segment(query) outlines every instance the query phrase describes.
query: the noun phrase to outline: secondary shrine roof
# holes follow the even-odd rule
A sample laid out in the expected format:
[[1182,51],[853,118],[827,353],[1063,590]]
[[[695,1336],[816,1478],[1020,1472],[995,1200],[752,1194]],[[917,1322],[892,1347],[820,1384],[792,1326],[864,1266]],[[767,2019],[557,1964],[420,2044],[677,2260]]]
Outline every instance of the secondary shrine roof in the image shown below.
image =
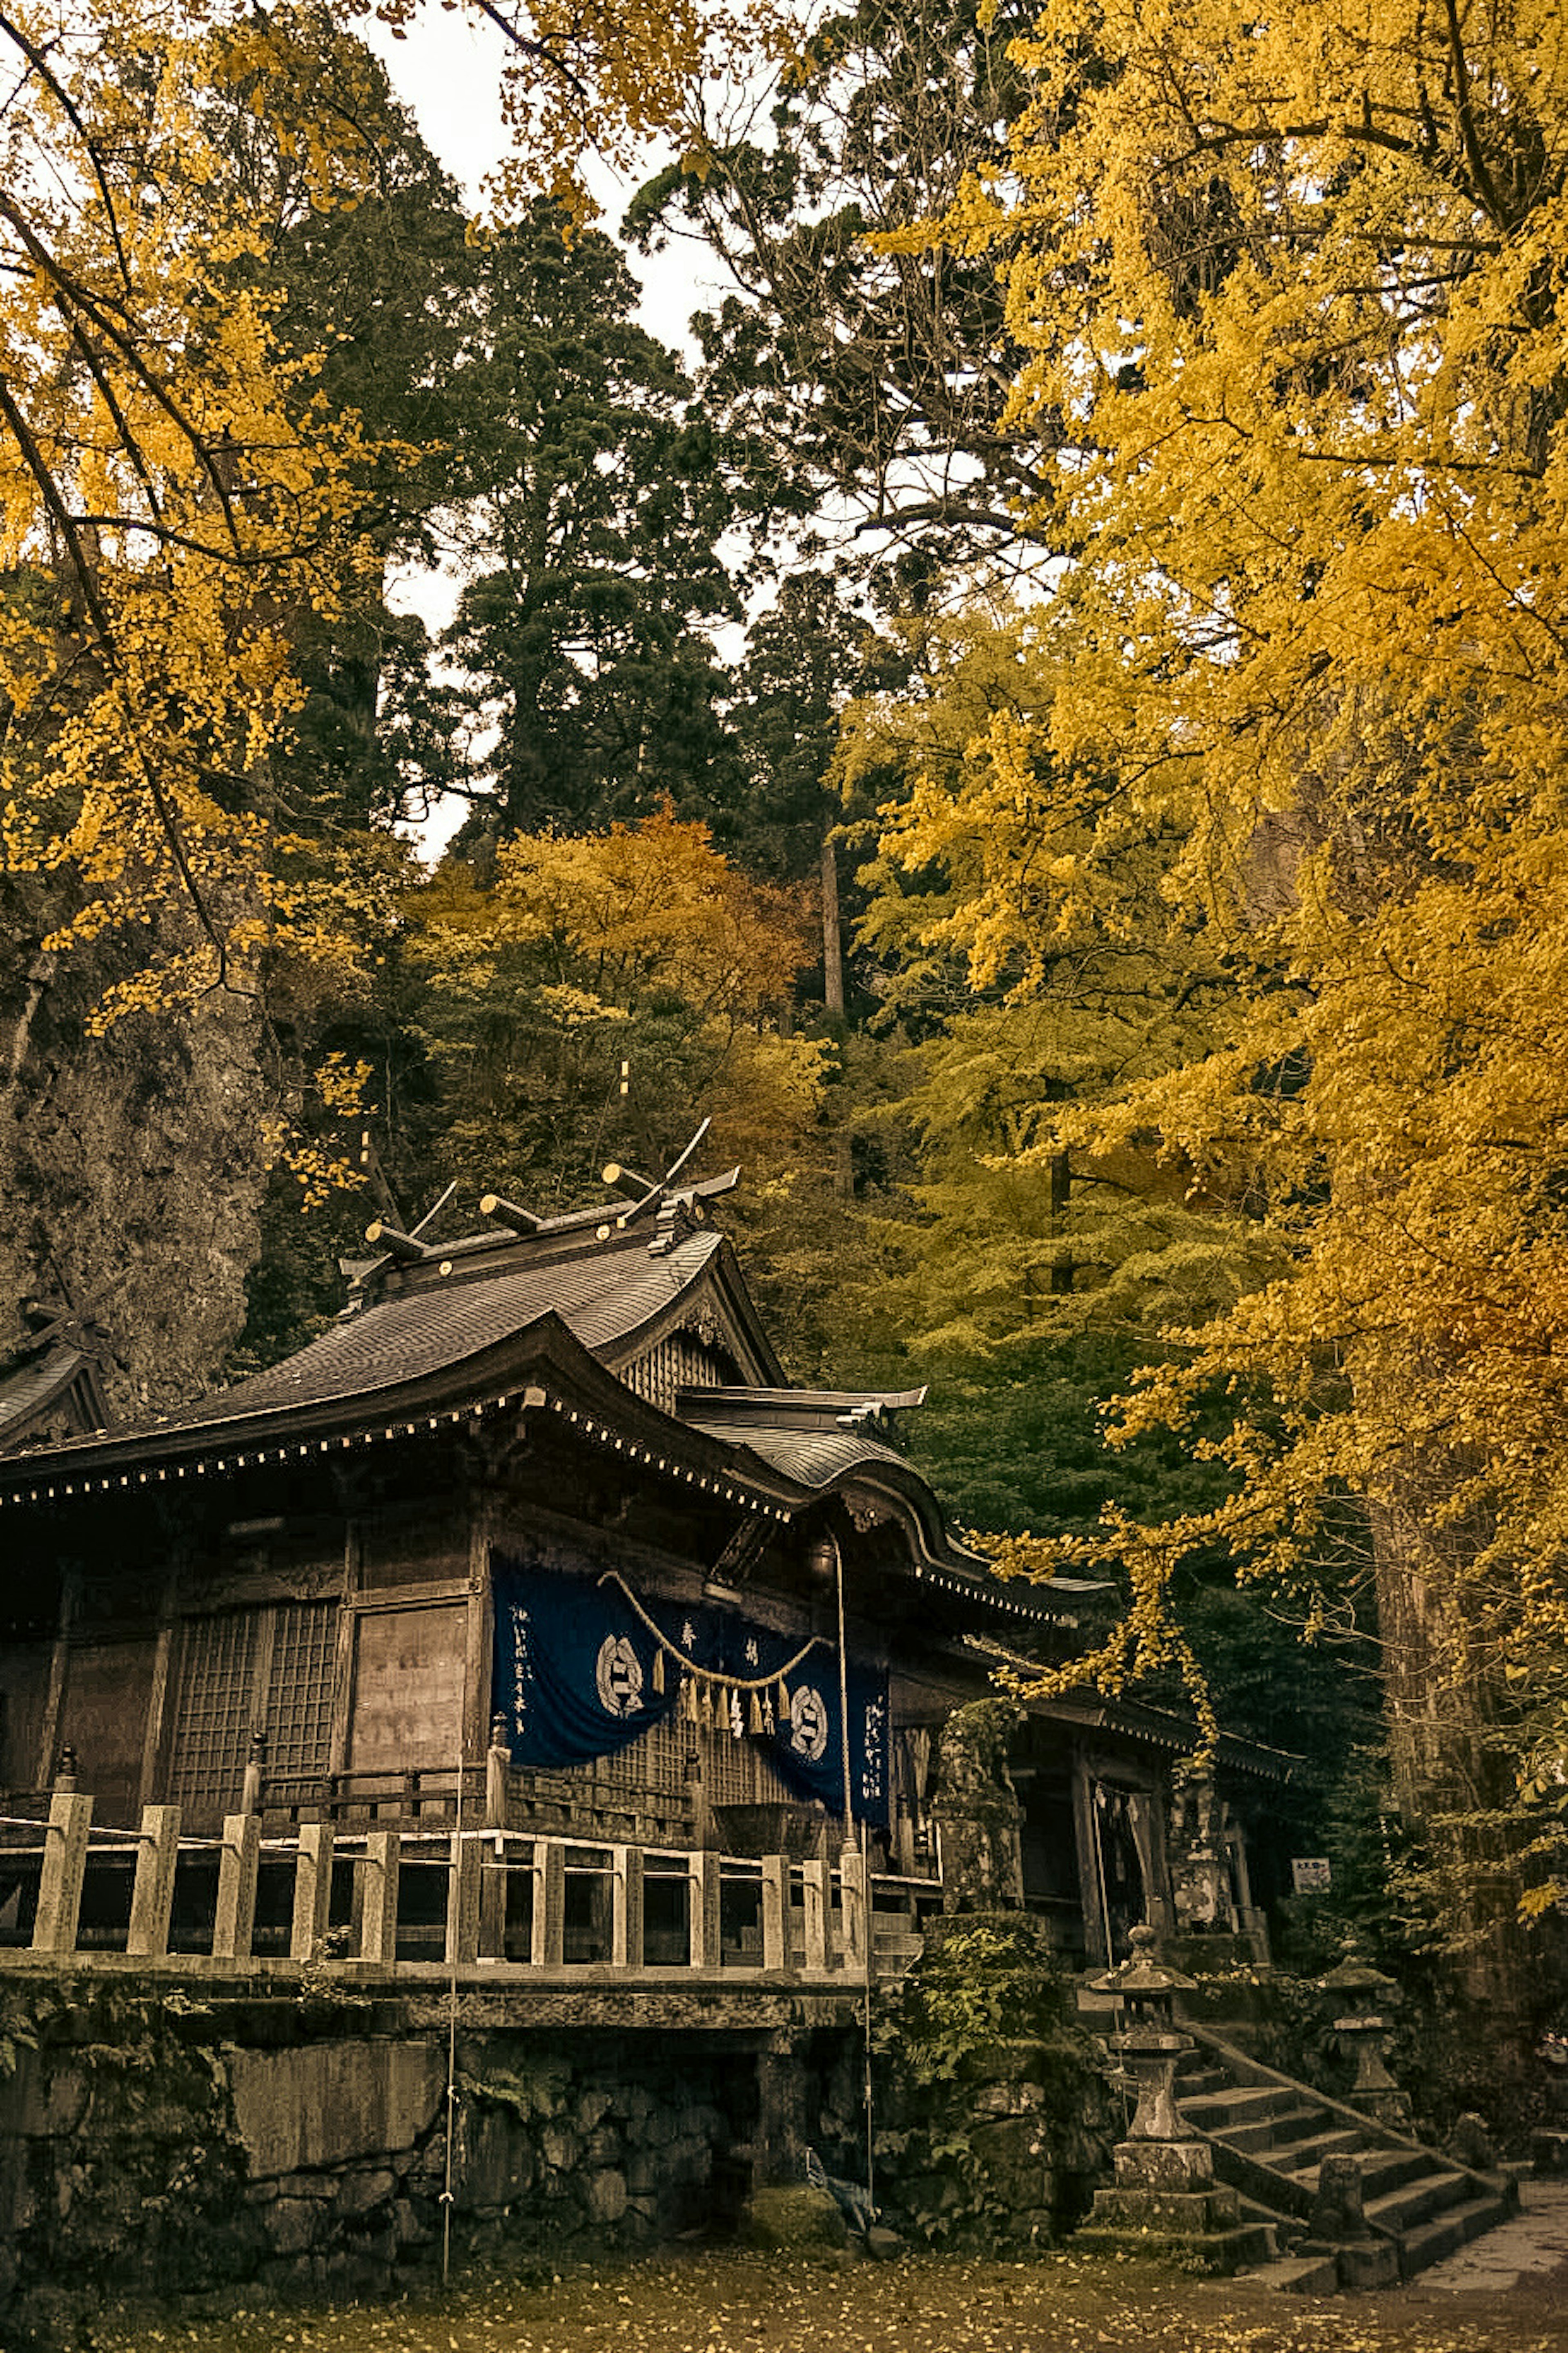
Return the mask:
[[[592,1355],[613,1361],[693,1290],[723,1248],[720,1236],[710,1230],[692,1234],[656,1259],[640,1249],[594,1250],[574,1258],[528,1259],[468,1271],[454,1246],[451,1274],[357,1307],[295,1356],[170,1418],[161,1426],[184,1428],[228,1423],[281,1408],[359,1399],[432,1377],[505,1341],[552,1312]],[[485,1237],[486,1254],[494,1259],[495,1238]]]

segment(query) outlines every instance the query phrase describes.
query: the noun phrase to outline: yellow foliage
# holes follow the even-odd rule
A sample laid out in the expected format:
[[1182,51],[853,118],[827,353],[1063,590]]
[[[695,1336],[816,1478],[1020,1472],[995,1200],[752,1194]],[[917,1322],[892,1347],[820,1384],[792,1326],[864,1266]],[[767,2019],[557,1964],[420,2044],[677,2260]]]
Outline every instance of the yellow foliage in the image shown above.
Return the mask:
[[[356,563],[348,464],[358,453],[353,423],[324,424],[309,360],[282,360],[271,334],[262,231],[231,199],[205,101],[243,79],[253,104],[265,105],[270,60],[285,82],[286,26],[231,5],[127,5],[14,10],[4,29],[8,79],[0,216],[5,359],[0,376],[0,844],[6,872],[60,877],[54,898],[70,910],[49,945],[72,946],[117,930],[140,967],[105,1003],[104,1018],[134,1004],[156,1006],[228,980],[253,987],[257,955],[300,917],[275,872],[268,760],[299,701],[290,636],[303,613],[331,613]],[[351,202],[369,163],[323,121],[295,124],[318,201]]]
[[[1140,1602],[1111,1674],[1170,1640],[1160,1597],[1183,1550],[1219,1541],[1286,1577],[1310,1571],[1334,1498],[1357,1497],[1385,1570],[1429,1599],[1432,1674],[1469,1689],[1510,1662],[1531,1695],[1568,1634],[1568,41],[1546,0],[1437,12],[1401,0],[1263,17],[1222,0],[1051,0],[1020,57],[1034,95],[1004,171],[969,187],[942,237],[998,256],[1011,331],[1030,353],[1013,401],[1049,487],[1026,526],[1067,556],[1023,648],[1018,707],[969,746],[961,774],[926,780],[891,829],[896,856],[968,860],[961,902],[944,920],[977,980],[1032,987],[1031,948],[1084,925],[1103,944],[1125,926],[1162,957],[1190,952],[1229,976],[1223,1036],[1053,1116],[1046,1148],[1108,1148],[1147,1134],[1216,1200],[1255,1204],[1283,1271],[1195,1334],[1184,1362],[1154,1375],[1128,1411],[1129,1428],[1175,1416],[1204,1383],[1229,1382],[1238,1405],[1233,1503],[1176,1531],[1108,1527],[1104,1543],[1131,1558]],[[1152,903],[1128,846],[1156,830],[1170,848]]]
[[[772,1166],[816,1113],[825,1049],[780,1033],[795,972],[810,954],[811,912],[802,893],[752,882],[715,850],[704,826],[677,821],[668,805],[642,822],[591,836],[519,836],[500,849],[493,885],[480,889],[465,870],[449,868],[409,901],[408,957],[426,983],[420,1026],[447,1103],[446,1119],[478,1182],[521,1181],[528,1171],[573,1187],[594,1183],[611,1140],[635,1166],[666,1165],[702,1112],[710,1114],[726,1152]],[[568,1170],[560,1156],[572,1141],[584,1158]]]
[[[500,95],[512,147],[496,175],[502,200],[521,201],[542,190],[582,221],[596,210],[582,176],[583,160],[594,153],[622,174],[645,166],[650,142],[668,142],[681,154],[683,167],[700,176],[709,168],[704,93],[769,66],[785,69],[799,55],[814,9],[809,0],[605,0],[586,9],[569,0],[524,0],[502,12],[475,0],[441,0],[447,9],[468,5],[503,32],[510,47]],[[420,12],[422,0],[355,0],[401,36]]]

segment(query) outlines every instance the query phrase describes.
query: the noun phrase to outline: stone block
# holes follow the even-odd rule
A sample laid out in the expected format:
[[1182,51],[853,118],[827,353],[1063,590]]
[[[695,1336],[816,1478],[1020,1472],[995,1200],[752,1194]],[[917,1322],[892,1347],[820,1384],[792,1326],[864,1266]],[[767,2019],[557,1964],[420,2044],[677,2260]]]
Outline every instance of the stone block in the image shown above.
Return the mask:
[[289,2199],[311,2200],[323,2205],[332,2203],[336,2195],[336,2182],[334,2177],[324,2173],[302,2172],[283,2177],[278,2183],[279,2195]]
[[478,2105],[469,2108],[463,2118],[460,2177],[464,2203],[482,2207],[506,2205],[527,2192],[537,2171],[533,2150],[526,2131],[509,2111]]
[[346,2218],[363,2216],[392,2198],[396,2182],[390,2168],[368,2168],[351,2170],[339,2177],[335,2201],[339,2214]]
[[628,2192],[626,2176],[616,2168],[605,2168],[588,2176],[584,2203],[590,2219],[595,2225],[607,2226],[617,2224],[628,2208]]
[[1115,2179],[1120,2188],[1181,2190],[1210,2187],[1214,2179],[1212,2154],[1206,2143],[1194,2139],[1180,2141],[1135,2141],[1118,2144],[1113,2154]]
[[432,2234],[422,2222],[415,2204],[405,2197],[395,2200],[393,2211],[393,2231],[398,2248],[415,2247],[426,2242]]
[[1237,2222],[1239,2211],[1236,2192],[1224,2188],[1186,2191],[1100,2189],[1096,2193],[1092,2218],[1095,2223],[1136,2232],[1194,2234],[1230,2229]]
[[37,2051],[20,2045],[16,2049],[14,2067],[6,2084],[7,2130],[18,2137],[34,2138],[69,2135],[82,2123],[89,2096],[84,2073],[76,2063],[51,2054],[49,2062]]
[[252,2177],[277,2176],[412,2147],[438,2115],[445,2090],[445,2057],[432,2041],[380,2039],[339,2042],[277,2051],[231,2050],[226,2054],[236,2122]]
[[580,2137],[573,2127],[561,2122],[552,2122],[545,2126],[540,2136],[540,2152],[545,2165],[557,2171],[573,2170],[579,2162],[581,2148]]
[[1334,2249],[1340,2286],[1346,2291],[1373,2290],[1399,2284],[1398,2250],[1391,2241],[1370,2239],[1357,2244]]
[[280,2198],[263,2211],[268,2239],[274,2253],[279,2256],[296,2256],[305,2253],[314,2244],[321,2209],[316,2200],[291,2198]]
[[848,2242],[847,2226],[837,2204],[826,2192],[804,2185],[771,2188],[755,2190],[743,2205],[736,2232],[742,2243],[766,2251],[787,2253],[843,2249]]

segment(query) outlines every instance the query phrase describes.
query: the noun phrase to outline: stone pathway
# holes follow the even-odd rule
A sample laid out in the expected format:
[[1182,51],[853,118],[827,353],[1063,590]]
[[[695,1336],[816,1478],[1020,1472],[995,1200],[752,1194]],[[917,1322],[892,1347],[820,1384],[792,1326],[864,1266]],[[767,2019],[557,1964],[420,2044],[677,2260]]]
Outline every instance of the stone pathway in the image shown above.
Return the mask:
[[1425,2272],[1416,2284],[1422,2293],[1448,2294],[1501,2293],[1521,2285],[1536,2291],[1558,2287],[1568,2309],[1568,2180],[1526,2180],[1521,2186],[1521,2212]]

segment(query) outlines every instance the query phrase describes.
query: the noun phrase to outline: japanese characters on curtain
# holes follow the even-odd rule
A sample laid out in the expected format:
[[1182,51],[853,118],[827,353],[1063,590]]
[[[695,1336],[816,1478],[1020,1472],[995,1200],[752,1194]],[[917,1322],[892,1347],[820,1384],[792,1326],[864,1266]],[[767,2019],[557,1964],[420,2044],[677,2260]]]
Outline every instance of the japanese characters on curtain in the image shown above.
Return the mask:
[[[780,1777],[805,1798],[818,1799],[835,1816],[844,1811],[838,1659],[832,1644],[784,1635],[731,1611],[632,1594],[615,1578],[579,1577],[531,1567],[498,1554],[491,1556],[495,1610],[494,1712],[505,1720],[510,1759],[518,1768],[564,1767],[620,1751],[680,1707],[700,1697],[702,1724],[762,1742]],[[878,1827],[889,1820],[889,1696],[886,1672],[849,1661],[847,1677],[853,1814]],[[735,1683],[765,1687],[755,1692],[736,1690]]]

